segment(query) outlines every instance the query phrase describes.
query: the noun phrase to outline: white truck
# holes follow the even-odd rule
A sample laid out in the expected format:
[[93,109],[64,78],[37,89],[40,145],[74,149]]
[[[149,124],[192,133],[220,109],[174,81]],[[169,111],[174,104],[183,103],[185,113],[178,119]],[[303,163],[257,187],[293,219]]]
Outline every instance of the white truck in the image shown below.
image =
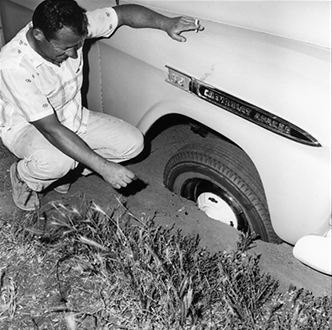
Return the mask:
[[[320,271],[331,275],[331,1],[154,1],[136,0],[131,2],[143,5],[169,16],[189,15],[198,19],[205,28],[203,32],[187,34],[187,43],[177,43],[159,30],[120,28],[111,38],[90,42],[87,53],[88,77],[87,102],[89,107],[117,116],[133,124],[145,133],[157,122],[184,119],[202,134],[200,141],[186,145],[169,160],[164,170],[164,184],[172,191],[196,202],[207,215],[242,230],[256,232],[262,240],[276,243],[282,240],[294,245],[294,254],[299,260]],[[31,19],[32,11],[41,0],[0,0],[4,38],[6,42]],[[125,0],[77,0],[86,10],[129,3]]]

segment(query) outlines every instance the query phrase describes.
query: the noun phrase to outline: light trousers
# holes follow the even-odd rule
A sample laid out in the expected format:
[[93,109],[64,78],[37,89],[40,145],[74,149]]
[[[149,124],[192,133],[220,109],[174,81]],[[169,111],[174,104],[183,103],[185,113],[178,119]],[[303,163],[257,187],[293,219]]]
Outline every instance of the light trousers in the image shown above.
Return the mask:
[[[32,125],[28,125],[18,131],[14,129],[2,130],[2,139],[5,146],[20,159],[17,168],[19,176],[24,180],[31,189],[35,191],[40,192],[78,166],[78,162],[63,153],[55,147]],[[144,144],[143,135],[138,129],[122,120],[104,113],[89,111],[89,116],[86,132],[77,134],[85,141],[90,148],[107,160],[118,163],[131,159],[138,155],[142,151]]]

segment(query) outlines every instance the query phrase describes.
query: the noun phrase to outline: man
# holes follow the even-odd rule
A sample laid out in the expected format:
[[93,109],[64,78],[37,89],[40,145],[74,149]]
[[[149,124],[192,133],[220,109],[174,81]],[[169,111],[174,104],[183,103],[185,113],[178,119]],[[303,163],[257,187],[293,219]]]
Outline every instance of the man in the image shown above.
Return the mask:
[[[125,25],[135,28],[153,28],[163,30],[172,38],[180,42],[186,40],[180,33],[203,28],[195,24],[195,19],[188,17],[180,17],[172,18],[166,17],[139,5],[125,5],[85,12],[74,0],[45,0],[35,9],[32,21],[23,29],[1,50],[0,59],[1,63],[0,74],[0,134],[3,142],[20,160],[11,166],[10,171],[14,202],[20,208],[27,211],[37,209],[40,205],[38,193],[63,177],[81,163],[86,167],[82,175],[95,172],[102,176],[104,180],[117,189],[126,186],[135,179],[135,174],[118,163],[136,157],[143,150],[143,138],[141,133],[134,127],[116,118],[102,113],[90,111],[81,105],[82,70],[83,62],[82,47],[86,38],[109,37],[118,28]],[[66,193],[70,187],[68,183],[54,188],[61,193]]]

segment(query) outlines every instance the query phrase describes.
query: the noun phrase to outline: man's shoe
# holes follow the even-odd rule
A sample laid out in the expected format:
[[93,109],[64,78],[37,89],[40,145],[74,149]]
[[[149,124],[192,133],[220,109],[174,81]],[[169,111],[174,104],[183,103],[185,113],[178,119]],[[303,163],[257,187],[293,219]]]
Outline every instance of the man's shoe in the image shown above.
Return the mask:
[[67,194],[70,188],[71,184],[69,183],[65,184],[63,184],[58,186],[54,188],[55,191],[61,194]]
[[10,175],[12,186],[12,194],[14,202],[16,206],[25,211],[34,211],[40,207],[40,203],[39,198],[37,192],[32,190],[28,186],[20,177],[17,170],[17,163],[14,163],[10,168]]

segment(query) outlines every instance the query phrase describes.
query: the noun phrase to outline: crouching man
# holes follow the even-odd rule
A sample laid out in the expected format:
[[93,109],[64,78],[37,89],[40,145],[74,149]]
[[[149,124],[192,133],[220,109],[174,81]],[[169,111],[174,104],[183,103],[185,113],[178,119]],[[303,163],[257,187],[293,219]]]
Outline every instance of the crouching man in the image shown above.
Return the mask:
[[[65,176],[81,163],[85,168],[82,175],[95,172],[116,189],[125,187],[135,179],[135,174],[123,166],[119,164],[138,155],[143,150],[143,137],[140,131],[131,125],[117,118],[103,113],[90,111],[82,106],[81,97],[83,57],[82,48],[85,40],[89,38],[109,37],[118,28],[125,25],[135,28],[153,28],[163,30],[172,38],[178,41],[186,41],[180,33],[202,28],[196,25],[194,19],[189,17],[170,18],[138,5],[124,5],[86,12],[73,0],[47,0],[40,3],[34,11],[32,21],[24,28],[1,50],[0,57],[1,66],[0,71],[0,135],[5,146],[21,160],[11,166],[10,171],[14,202],[21,209],[28,211],[38,209],[40,205],[38,193]],[[54,188],[61,193],[66,193],[70,187],[69,182]]]

